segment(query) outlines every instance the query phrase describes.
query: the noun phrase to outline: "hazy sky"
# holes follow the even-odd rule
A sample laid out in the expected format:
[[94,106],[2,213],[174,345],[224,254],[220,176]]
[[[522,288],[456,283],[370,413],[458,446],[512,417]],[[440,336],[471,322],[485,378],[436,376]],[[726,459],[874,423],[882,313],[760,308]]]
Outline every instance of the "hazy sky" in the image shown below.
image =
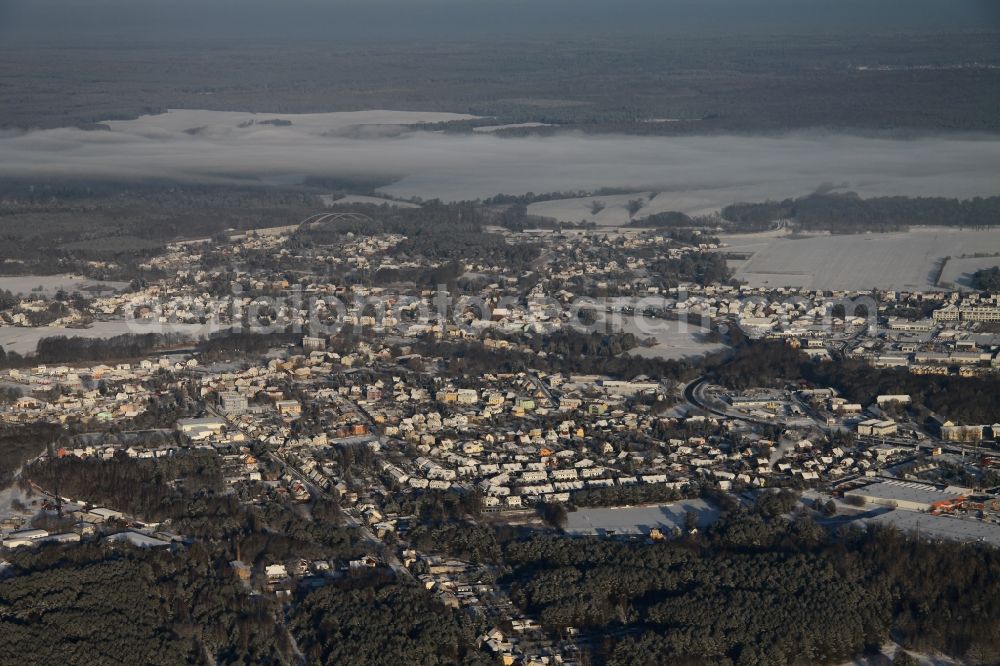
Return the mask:
[[142,42],[151,40],[252,38],[256,39],[319,38],[360,39],[442,37],[458,38],[484,34],[524,34],[554,32],[661,32],[698,30],[715,32],[848,30],[867,31],[984,29],[1000,29],[1000,2],[996,0],[0,0],[0,43],[52,44],[70,42],[80,44],[109,39]]
[[[804,195],[829,185],[867,194],[970,196],[997,194],[997,166],[1000,162],[1000,137],[945,137],[898,140],[816,132],[763,137],[730,136],[648,137],[564,133],[549,137],[513,138],[400,131],[399,124],[448,119],[450,114],[399,112],[365,112],[276,116],[292,120],[292,126],[245,125],[251,114],[188,110],[109,123],[113,131],[86,131],[73,128],[0,134],[0,177],[163,178],[195,182],[234,182],[238,178],[258,178],[266,182],[289,182],[307,176],[381,175],[401,178],[386,190],[397,195],[449,199],[481,198],[500,193],[571,191],[609,186],[661,191],[672,209],[695,211],[739,201]],[[277,117],[272,114],[259,114],[257,121]]]

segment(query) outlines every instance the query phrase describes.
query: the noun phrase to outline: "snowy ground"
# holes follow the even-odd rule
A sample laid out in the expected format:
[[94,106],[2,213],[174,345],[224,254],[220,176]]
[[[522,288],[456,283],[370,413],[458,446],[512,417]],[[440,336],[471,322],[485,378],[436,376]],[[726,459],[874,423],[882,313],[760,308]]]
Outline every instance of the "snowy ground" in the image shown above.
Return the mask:
[[[617,227],[629,225],[631,221],[640,219],[656,213],[691,209],[700,205],[696,198],[678,193],[657,193],[647,191],[627,194],[560,199],[533,203],[528,206],[528,214],[537,216],[550,218],[565,222],[593,222],[600,226]],[[640,199],[644,205],[634,217],[630,217],[627,207],[629,201]],[[598,213],[593,212],[595,202],[604,205]]]
[[1000,255],[991,257],[965,258],[951,258],[946,265],[941,277],[941,286],[948,286],[952,285],[957,288],[971,288],[970,283],[973,274],[978,270],[991,268],[995,266],[1000,266]]
[[665,531],[676,527],[684,529],[686,513],[690,510],[697,514],[699,526],[703,527],[711,524],[719,517],[719,511],[714,507],[703,500],[681,500],[670,504],[645,506],[597,508],[582,508],[567,513],[566,533],[573,535],[604,535],[608,530],[612,530],[617,534],[648,534],[651,528],[656,527]]
[[[689,357],[696,357],[725,349],[724,344],[704,340],[711,330],[686,322],[646,317],[641,315],[614,315],[612,330],[632,333],[641,340],[655,339],[656,343],[651,346],[640,346],[629,350],[627,354],[648,358],[660,358],[668,360],[678,360]],[[599,321],[606,321],[607,314],[599,313]]]
[[16,327],[8,326],[0,327],[0,346],[6,351],[13,351],[23,355],[35,352],[38,341],[44,338],[60,336],[90,338],[110,338],[121,334],[172,333],[194,338],[208,336],[215,330],[210,326],[198,324],[168,324],[152,326],[138,325],[125,320],[115,320],[111,321],[97,321],[87,328],[47,327]]
[[932,290],[937,267],[942,257],[981,252],[1000,252],[1000,233],[993,231],[973,231],[926,227],[915,227],[908,232],[877,234],[795,237],[772,233],[722,236],[721,240],[728,245],[724,251],[753,253],[749,259],[730,263],[736,270],[736,277],[754,286],[778,287],[783,286],[817,289],[869,289],[873,287],[902,290]]
[[657,339],[657,343],[650,347],[640,346],[628,351],[632,355],[647,358],[659,358],[669,360],[680,360],[684,358],[696,357],[723,350],[725,345],[713,342],[705,342],[704,337],[709,331],[693,326],[689,326],[685,329],[676,328],[669,331],[664,331],[653,336]]
[[84,277],[61,274],[44,276],[31,275],[23,276],[0,276],[0,290],[7,290],[17,295],[30,295],[34,293],[53,294],[61,289],[69,293],[76,291],[113,291],[127,287],[129,283],[121,282],[102,282],[88,279]]
[[1000,524],[944,515],[937,516],[918,512],[896,509],[865,520],[865,522],[892,526],[905,533],[914,532],[926,537],[970,543],[985,543],[995,546],[1000,546]]

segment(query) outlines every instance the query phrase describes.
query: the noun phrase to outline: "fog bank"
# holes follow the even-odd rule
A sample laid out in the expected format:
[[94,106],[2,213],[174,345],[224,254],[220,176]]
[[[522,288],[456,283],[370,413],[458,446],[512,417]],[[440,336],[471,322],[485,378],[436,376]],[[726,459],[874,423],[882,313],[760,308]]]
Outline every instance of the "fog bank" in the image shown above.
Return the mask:
[[[563,133],[548,137],[506,138],[486,134],[456,135],[413,129],[415,123],[469,118],[453,114],[380,111],[324,114],[257,114],[187,110],[133,120],[109,122],[110,131],[67,128],[0,135],[0,177],[119,179],[156,178],[190,182],[292,182],[307,176],[381,176],[399,179],[384,191],[397,196],[454,200],[487,197],[499,193],[571,191],[615,187],[662,192],[676,209],[696,212],[738,201],[796,196],[822,189],[851,189],[863,195],[934,195],[964,198],[1000,194],[1000,137],[929,137],[904,140],[815,132],[768,136],[715,136],[649,137]],[[265,123],[277,118],[291,125]]]

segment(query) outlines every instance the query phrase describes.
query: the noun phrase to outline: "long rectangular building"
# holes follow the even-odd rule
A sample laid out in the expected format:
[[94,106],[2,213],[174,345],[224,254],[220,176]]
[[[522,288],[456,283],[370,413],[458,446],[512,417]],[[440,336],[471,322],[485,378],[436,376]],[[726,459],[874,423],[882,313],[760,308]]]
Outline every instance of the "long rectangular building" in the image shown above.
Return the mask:
[[845,492],[845,497],[860,497],[867,503],[895,507],[903,510],[928,512],[952,505],[964,499],[965,495],[956,489],[949,488],[942,490],[927,484],[893,480],[885,480]]

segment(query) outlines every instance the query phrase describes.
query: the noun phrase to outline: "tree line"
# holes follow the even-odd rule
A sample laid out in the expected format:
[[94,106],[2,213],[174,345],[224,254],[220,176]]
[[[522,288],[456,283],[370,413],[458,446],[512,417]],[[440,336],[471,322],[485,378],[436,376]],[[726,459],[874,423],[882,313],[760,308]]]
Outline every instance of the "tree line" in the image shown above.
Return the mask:
[[864,199],[854,193],[817,193],[804,197],[759,203],[736,203],[722,209],[722,220],[735,230],[746,231],[759,231],[769,229],[779,220],[787,220],[803,231],[829,231],[833,233],[862,233],[872,231],[881,232],[905,230],[911,226],[933,225],[974,228],[991,228],[1000,218],[1000,197],[977,197],[964,200],[940,197],[879,197]]

